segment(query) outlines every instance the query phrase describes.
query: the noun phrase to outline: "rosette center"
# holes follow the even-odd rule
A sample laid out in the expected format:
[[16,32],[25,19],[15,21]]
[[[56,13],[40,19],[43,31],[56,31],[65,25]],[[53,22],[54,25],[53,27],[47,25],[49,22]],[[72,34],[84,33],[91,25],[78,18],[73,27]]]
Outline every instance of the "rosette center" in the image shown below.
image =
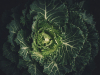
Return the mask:
[[34,52],[36,53],[36,52],[41,54],[42,56],[46,56],[46,57],[50,55],[48,54],[51,54],[58,49],[59,46],[60,48],[61,44],[61,40],[62,38],[60,36],[60,31],[55,29],[59,29],[55,26],[53,26],[53,25],[46,22],[41,22],[43,23],[39,23],[37,29],[37,31],[36,31],[34,36],[33,39],[32,47]]
[[40,33],[38,36],[38,40],[37,41],[39,46],[49,46],[52,42],[51,37],[47,34],[44,32]]

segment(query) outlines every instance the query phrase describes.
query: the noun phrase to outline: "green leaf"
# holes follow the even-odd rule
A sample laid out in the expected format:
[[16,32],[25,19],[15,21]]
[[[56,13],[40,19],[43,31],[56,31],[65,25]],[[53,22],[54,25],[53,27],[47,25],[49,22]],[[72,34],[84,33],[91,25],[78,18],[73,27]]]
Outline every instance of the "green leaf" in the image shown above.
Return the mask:
[[[77,57],[76,56],[74,62],[75,60],[75,67],[73,67],[77,69],[75,70],[78,71],[78,72],[83,70],[85,65],[87,65],[89,62],[91,54],[91,45],[88,41],[86,42],[85,43],[82,49],[79,53]],[[81,66],[78,66],[79,65]]]
[[26,34],[25,33],[22,29],[19,31],[18,30],[17,36],[15,40],[16,43],[21,45],[26,46],[25,37]]
[[99,43],[100,37],[98,32],[95,27],[95,25],[87,25],[88,31],[89,31],[87,40],[91,43],[91,49],[92,47],[91,52],[91,58],[93,61],[94,58],[97,54],[99,50]]
[[57,65],[59,64],[54,61],[50,61],[52,62],[46,63],[44,64],[44,68],[43,72],[47,73],[49,75],[64,75],[65,73],[64,68],[65,70],[64,66],[60,67],[60,65]]
[[35,60],[40,62],[41,63],[45,62],[44,61],[44,57],[40,52],[32,51],[31,50],[31,55],[32,59],[36,59]]
[[[87,26],[86,26],[84,21],[83,21],[82,17],[79,16],[80,12],[78,11],[70,11],[69,14],[70,18],[69,16],[69,20],[68,23],[70,23],[78,27],[82,30],[84,35],[83,35],[85,40],[87,40],[88,35],[88,31]],[[74,20],[73,21],[73,19],[74,19]]]
[[57,62],[59,62],[59,64],[64,64],[62,65],[66,64],[70,64],[74,65],[73,62],[74,58],[77,57],[78,54],[81,50],[82,49],[85,42],[85,40],[83,36],[83,32],[79,29],[81,28],[79,28],[74,25],[73,25],[69,24],[71,25],[67,25],[65,26],[60,28],[62,29],[63,28],[62,37],[62,44],[60,48],[58,48],[58,50],[54,53],[55,54],[51,56],[54,56],[51,58]]
[[31,60],[29,56],[29,48],[24,46],[22,46],[20,50],[18,52],[20,56],[23,56],[23,59],[26,61],[31,61]]
[[86,11],[84,11],[84,12],[79,14],[80,17],[88,24],[94,25],[95,23],[93,20],[93,15],[87,14],[86,15]]
[[[69,17],[67,16],[68,14],[64,12],[67,11],[66,7],[63,3],[62,5],[58,0],[57,4],[54,0],[48,0],[50,1],[44,0],[40,1],[42,0],[36,0],[30,5],[31,11],[30,9],[30,14],[35,13],[33,12],[37,12],[38,19],[39,18],[45,18],[43,19],[50,21],[48,22],[53,22],[57,25],[61,24],[62,23],[64,24],[65,23],[66,19],[66,17]],[[65,15],[66,15],[66,16],[65,17]],[[64,21],[64,22],[63,22],[63,21]]]
[[20,69],[22,69],[22,67],[27,68],[28,64],[32,62],[28,61],[26,61],[21,58],[20,57],[18,65],[16,66]]
[[25,26],[25,18],[26,17],[22,16],[19,18],[21,19],[20,23],[24,24],[22,25]]
[[22,23],[24,27],[26,23],[26,10],[28,9],[25,9],[23,10],[22,11],[23,16],[20,17],[20,23]]
[[34,64],[30,64],[28,67],[28,72],[32,75],[43,75],[40,71],[40,69],[36,63]]
[[14,46],[14,38],[15,38],[17,33],[20,28],[20,25],[18,21],[16,20],[12,20],[10,24],[8,24],[6,28],[9,29],[10,36],[9,34],[8,38],[8,42],[11,43],[12,46]]
[[30,47],[29,49],[30,45],[29,47],[26,42],[24,36],[25,38],[25,32],[22,30],[20,30],[17,35],[17,39],[16,37],[15,42],[18,44],[20,44],[20,50],[18,52],[20,56],[23,56],[23,59],[27,61],[31,61],[30,56],[29,58],[29,53]]

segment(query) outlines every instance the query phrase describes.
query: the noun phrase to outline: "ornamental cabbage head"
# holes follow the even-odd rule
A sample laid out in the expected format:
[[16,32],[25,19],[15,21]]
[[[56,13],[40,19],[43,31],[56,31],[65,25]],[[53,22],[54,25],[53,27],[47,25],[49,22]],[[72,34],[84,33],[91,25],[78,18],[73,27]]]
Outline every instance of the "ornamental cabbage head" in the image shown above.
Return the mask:
[[77,3],[72,4],[72,0],[68,0],[64,1],[60,0],[34,0],[31,4],[31,1],[27,2],[25,6],[25,9],[21,9],[23,14],[19,14],[18,11],[20,8],[19,6],[13,9],[12,10],[13,14],[11,15],[13,19],[6,27],[9,31],[8,40],[4,43],[3,48],[3,54],[1,64],[1,69],[6,72],[7,75],[70,75],[68,74],[75,75],[91,75],[91,72],[90,74],[86,73],[86,68],[93,66],[93,60],[96,55],[97,55],[98,51],[98,44],[99,36],[97,31],[95,27],[95,23],[93,19],[92,15],[86,13],[86,11],[82,7],[84,3],[84,1]]

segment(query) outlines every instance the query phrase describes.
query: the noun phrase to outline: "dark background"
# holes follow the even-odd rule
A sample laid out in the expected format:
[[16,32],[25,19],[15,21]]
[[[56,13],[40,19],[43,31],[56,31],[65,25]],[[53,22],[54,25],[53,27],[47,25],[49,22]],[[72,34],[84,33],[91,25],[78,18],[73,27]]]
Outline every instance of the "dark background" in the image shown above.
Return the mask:
[[[24,8],[24,4],[29,0],[0,0],[0,38],[1,40],[5,40],[7,37],[8,31],[7,33],[4,29],[6,28],[4,27],[6,26],[2,25],[1,20],[2,15],[5,10],[9,10],[10,12],[11,8],[18,6],[16,5],[21,5],[22,8]],[[85,9],[87,9],[91,15],[92,14],[93,14],[94,20],[96,22],[96,26],[95,24],[97,30],[98,30],[100,36],[100,4],[99,0],[86,0],[86,3],[87,5]],[[97,68],[94,70],[92,75],[100,75],[100,49],[99,52],[97,56],[95,58],[95,60],[94,58]],[[0,75],[5,75],[3,71],[0,70]],[[0,40],[0,47],[2,47],[2,44]],[[80,0],[74,0],[77,1],[82,1]]]

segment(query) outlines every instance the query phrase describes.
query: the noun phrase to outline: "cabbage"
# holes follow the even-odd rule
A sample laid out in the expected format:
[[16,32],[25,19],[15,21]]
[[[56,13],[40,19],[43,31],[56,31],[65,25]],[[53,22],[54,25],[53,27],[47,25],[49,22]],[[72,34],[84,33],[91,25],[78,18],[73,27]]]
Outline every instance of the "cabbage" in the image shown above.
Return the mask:
[[86,10],[83,10],[82,5],[83,7],[84,1],[77,3],[72,4],[72,2],[67,0],[68,1],[54,0],[36,0],[31,3],[30,1],[25,5],[25,9],[22,9],[22,14],[18,14],[18,11],[20,7],[17,7],[12,10],[13,14],[12,15],[13,20],[8,24],[6,28],[9,30],[8,40],[4,43],[3,48],[3,55],[1,58],[1,69],[8,75],[66,75],[64,74],[69,75],[69,74],[74,75],[83,75],[85,74],[91,75],[91,71],[89,74],[86,71],[86,67],[90,67],[92,65],[94,68],[93,64],[93,60],[94,58],[97,54],[99,49],[98,48],[98,44],[99,36],[98,32],[95,27],[95,23],[93,20],[93,16],[89,14],[86,13]]

